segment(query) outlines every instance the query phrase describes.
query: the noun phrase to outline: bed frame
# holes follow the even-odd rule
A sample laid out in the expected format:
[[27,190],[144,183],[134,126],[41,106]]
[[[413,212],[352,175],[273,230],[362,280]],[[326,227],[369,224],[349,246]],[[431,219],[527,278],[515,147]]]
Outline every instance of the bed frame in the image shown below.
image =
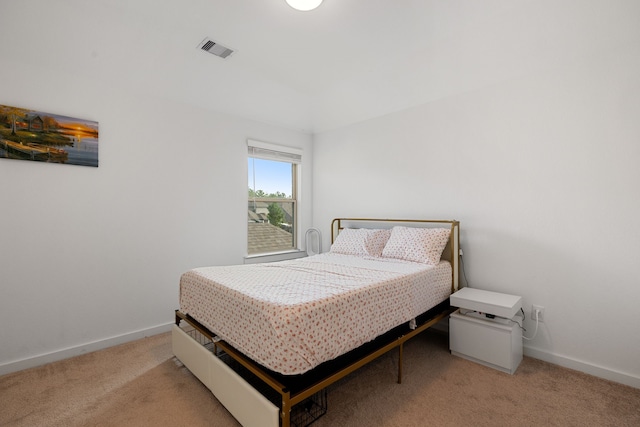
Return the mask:
[[[173,353],[216,397],[243,426],[248,427],[299,427],[309,424],[326,412],[326,388],[337,381],[389,351],[398,348],[398,384],[402,379],[403,344],[453,312],[449,305],[449,299],[445,301],[417,318],[416,325],[401,325],[373,341],[347,354],[325,363],[302,375],[286,376],[267,370],[254,362],[217,337],[214,333],[194,319],[176,309],[172,337]],[[459,222],[455,220],[411,220],[389,219],[335,218],[331,225],[331,243],[344,227],[389,228],[395,225],[404,225],[418,227],[450,227],[452,232],[442,257],[452,263],[452,293],[458,289],[459,271]]]

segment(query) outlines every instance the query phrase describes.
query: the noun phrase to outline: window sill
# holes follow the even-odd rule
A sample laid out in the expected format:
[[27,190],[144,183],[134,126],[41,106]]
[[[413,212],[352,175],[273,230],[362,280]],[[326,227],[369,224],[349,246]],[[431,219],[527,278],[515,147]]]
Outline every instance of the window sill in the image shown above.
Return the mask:
[[307,255],[305,251],[297,250],[293,250],[291,251],[251,255],[249,255],[244,257],[244,264],[250,264],[270,262],[280,261],[306,257]]

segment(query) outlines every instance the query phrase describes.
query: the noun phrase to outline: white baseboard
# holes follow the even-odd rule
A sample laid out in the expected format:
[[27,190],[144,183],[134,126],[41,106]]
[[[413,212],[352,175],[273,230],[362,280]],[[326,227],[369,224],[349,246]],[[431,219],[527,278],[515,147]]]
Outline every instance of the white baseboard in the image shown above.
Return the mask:
[[617,371],[604,367],[591,364],[587,362],[556,354],[550,353],[546,351],[531,347],[524,346],[524,355],[541,360],[567,368],[582,372],[587,374],[640,389],[640,377],[627,373]]
[[4,375],[10,373],[43,365],[49,363],[88,353],[100,350],[117,345],[170,331],[174,322],[140,330],[125,334],[64,349],[0,365],[0,375]]

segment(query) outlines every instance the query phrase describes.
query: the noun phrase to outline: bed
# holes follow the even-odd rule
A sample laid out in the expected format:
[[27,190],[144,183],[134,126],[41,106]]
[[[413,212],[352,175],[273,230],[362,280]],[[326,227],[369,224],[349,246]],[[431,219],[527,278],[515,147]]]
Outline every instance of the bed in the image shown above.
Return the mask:
[[176,323],[172,331],[173,351],[177,358],[204,383],[243,426],[300,426],[309,424],[326,412],[326,387],[385,353],[397,348],[399,352],[398,383],[402,377],[402,354],[404,342],[433,325],[450,313],[449,295],[458,288],[459,222],[454,220],[394,220],[338,218],[331,223],[331,251],[299,259],[274,263],[196,268],[184,273],[180,280],[180,309],[176,311]]

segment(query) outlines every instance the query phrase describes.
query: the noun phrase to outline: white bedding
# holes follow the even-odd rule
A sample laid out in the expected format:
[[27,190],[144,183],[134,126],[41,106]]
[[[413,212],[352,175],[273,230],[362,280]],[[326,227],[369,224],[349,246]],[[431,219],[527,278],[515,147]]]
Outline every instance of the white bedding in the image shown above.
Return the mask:
[[180,311],[190,315],[248,357],[269,369],[287,375],[300,374],[355,348],[391,329],[412,319],[448,298],[451,292],[451,265],[444,260],[435,266],[405,261],[327,253],[305,258],[274,263],[196,268],[182,275],[180,282]]

